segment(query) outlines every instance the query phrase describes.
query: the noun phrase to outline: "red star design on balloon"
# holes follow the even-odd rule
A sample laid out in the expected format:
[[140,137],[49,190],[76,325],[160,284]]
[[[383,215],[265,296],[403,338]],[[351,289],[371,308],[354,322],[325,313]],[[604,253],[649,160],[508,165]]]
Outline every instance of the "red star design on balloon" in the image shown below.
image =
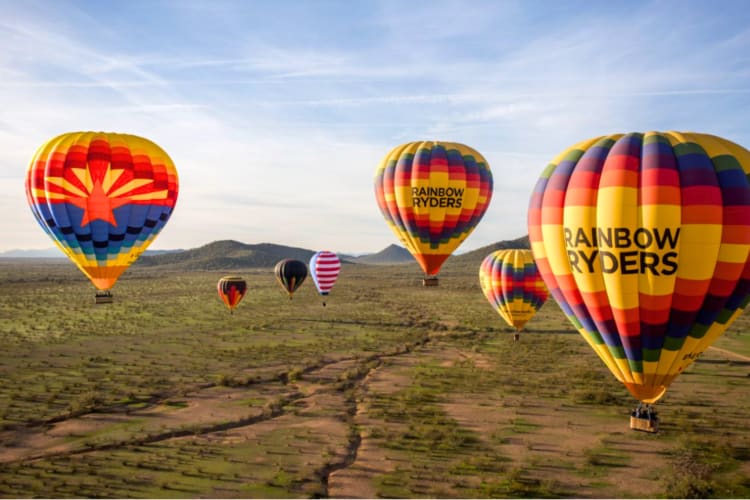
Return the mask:
[[72,197],[67,200],[84,211],[80,226],[84,226],[95,220],[105,220],[117,228],[117,222],[113,210],[129,202],[130,198],[110,198],[105,192],[101,181],[96,181],[87,197]]

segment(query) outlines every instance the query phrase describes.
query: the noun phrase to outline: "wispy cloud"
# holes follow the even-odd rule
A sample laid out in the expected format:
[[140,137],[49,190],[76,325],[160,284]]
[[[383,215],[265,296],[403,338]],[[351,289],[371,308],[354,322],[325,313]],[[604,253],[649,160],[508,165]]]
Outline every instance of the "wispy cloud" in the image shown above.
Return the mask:
[[0,176],[6,214],[2,229],[29,239],[19,246],[49,246],[45,236],[30,219],[22,186],[26,163],[42,141],[67,130],[99,129],[134,133],[151,138],[167,150],[179,167],[182,188],[175,216],[157,243],[160,247],[189,247],[219,238],[284,242],[309,247],[332,246],[350,251],[376,250],[394,241],[374,203],[371,177],[380,158],[397,143],[427,138],[465,142],[485,154],[496,175],[495,202],[467,244],[471,248],[524,233],[528,194],[545,163],[562,149],[584,138],[611,132],[658,128],[706,130],[750,145],[750,129],[746,117],[750,107],[750,17],[744,4],[729,2],[720,10],[701,2],[654,2],[414,1],[350,2],[176,2],[155,0],[120,4],[39,1],[4,3],[0,29]]

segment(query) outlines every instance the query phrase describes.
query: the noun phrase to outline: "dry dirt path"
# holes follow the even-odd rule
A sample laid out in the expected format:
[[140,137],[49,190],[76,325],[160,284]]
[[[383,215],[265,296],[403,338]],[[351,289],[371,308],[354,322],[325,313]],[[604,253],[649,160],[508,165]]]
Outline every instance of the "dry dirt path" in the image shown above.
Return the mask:
[[[483,476],[469,474],[458,478],[440,477],[440,472],[418,469],[413,460],[387,443],[384,437],[405,432],[413,422],[385,417],[377,403],[415,385],[410,373],[429,362],[443,369],[471,365],[479,378],[495,367],[495,360],[485,354],[460,349],[436,338],[395,352],[373,354],[366,358],[341,358],[308,367],[294,377],[279,377],[240,387],[207,386],[184,395],[174,395],[149,406],[128,412],[104,410],[40,425],[0,432],[0,464],[22,464],[46,459],[106,452],[152,443],[191,440],[219,446],[240,442],[260,442],[281,428],[315,439],[289,445],[293,458],[308,466],[306,481],[313,485],[299,494],[338,498],[374,498],[383,495],[383,485],[404,473],[411,483],[412,493],[422,496],[461,496],[462,488],[475,487],[481,492]],[[669,471],[669,442],[627,430],[626,419],[588,413],[587,405],[562,405],[550,408],[550,402],[533,396],[492,399],[479,393],[446,392],[436,405],[453,423],[479,437],[479,448],[497,450],[505,464],[502,472],[522,484],[549,485],[552,491],[568,491],[580,498],[599,498],[608,490],[625,496],[660,497],[663,485],[654,479],[655,471]],[[470,464],[478,458],[476,448],[467,448],[466,456],[434,457],[436,468],[444,460]],[[746,362],[750,358],[724,349],[710,347],[719,354]],[[595,476],[596,466],[612,462],[606,477]],[[241,490],[214,491],[216,496],[241,496]],[[433,473],[448,485],[437,492]],[[282,460],[278,456],[267,455],[266,460]],[[604,482],[611,490],[600,489]]]
[[750,362],[750,357],[740,354],[734,352],[726,349],[720,348],[713,346],[709,346],[708,349],[725,355],[731,358],[742,361]]

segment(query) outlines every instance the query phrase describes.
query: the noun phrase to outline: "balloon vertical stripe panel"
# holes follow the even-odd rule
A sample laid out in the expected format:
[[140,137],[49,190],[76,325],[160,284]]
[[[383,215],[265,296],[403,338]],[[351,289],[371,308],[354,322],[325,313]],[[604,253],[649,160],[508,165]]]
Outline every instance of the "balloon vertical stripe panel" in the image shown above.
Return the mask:
[[705,134],[670,132],[650,132],[600,137],[579,144],[563,152],[545,169],[530,200],[529,233],[534,254],[543,278],[558,303],[617,378],[642,402],[658,401],[672,381],[720,335],[748,302],[748,253],[750,249],[750,152],[725,139]]
[[26,178],[27,197],[34,215],[40,224],[61,249],[99,289],[105,290],[111,288],[120,275],[147,248],[169,219],[176,203],[178,192],[178,176],[173,162],[161,148],[149,140],[132,135],[97,132],[77,132],[60,135],[41,146],[32,160]]
[[529,250],[512,249],[495,251],[486,257],[481,263],[479,273],[480,285],[485,296],[492,306],[509,325],[520,331],[542,306],[548,297],[548,292],[534,262],[532,254]]
[[491,200],[493,184],[492,176],[487,162],[477,151],[458,143],[428,141],[407,143],[392,149],[381,162],[376,170],[375,181],[375,193],[379,208],[388,224],[400,240],[414,256],[426,274],[434,275],[447,258],[473,230],[484,214]]

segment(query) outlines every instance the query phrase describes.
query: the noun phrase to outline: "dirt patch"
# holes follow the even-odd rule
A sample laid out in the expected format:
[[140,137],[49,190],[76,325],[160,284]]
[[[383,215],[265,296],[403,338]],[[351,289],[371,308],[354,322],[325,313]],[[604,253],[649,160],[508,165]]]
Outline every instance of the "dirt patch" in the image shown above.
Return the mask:
[[[21,460],[44,455],[84,449],[110,442],[116,442],[173,429],[192,427],[198,428],[209,424],[244,419],[259,415],[268,399],[268,388],[254,386],[250,388],[233,388],[217,387],[201,391],[182,398],[173,399],[161,404],[130,411],[119,411],[115,413],[92,413],[45,426],[0,433],[0,441],[4,444],[0,454],[0,463]],[[273,393],[277,394],[280,388],[277,383]]]
[[724,349],[713,346],[709,346],[708,349],[714,351],[730,358],[730,359],[734,359],[742,361],[750,362],[750,357],[746,356]]
[[355,460],[348,468],[336,471],[329,478],[329,496],[333,498],[378,498],[376,478],[395,470],[398,462],[388,457],[385,451],[371,436],[371,430],[381,430],[383,422],[371,416],[369,407],[365,401],[364,395],[370,392],[391,394],[409,386],[412,381],[405,371],[419,359],[415,356],[410,354],[397,357],[386,357],[379,368],[371,370],[360,385],[357,412],[354,418],[354,424],[361,429],[361,441]]

